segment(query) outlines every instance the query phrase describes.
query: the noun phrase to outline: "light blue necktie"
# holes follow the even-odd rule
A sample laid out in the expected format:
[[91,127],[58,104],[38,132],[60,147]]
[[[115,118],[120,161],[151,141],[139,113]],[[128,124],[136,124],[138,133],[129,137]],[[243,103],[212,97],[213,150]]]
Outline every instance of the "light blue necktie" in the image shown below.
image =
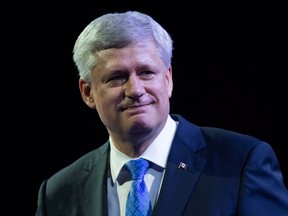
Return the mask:
[[126,206],[126,216],[148,216],[152,215],[152,209],[151,205],[150,196],[145,183],[144,180],[144,176],[149,166],[149,164],[147,160],[140,158],[141,159],[132,160],[128,161],[125,165],[126,168],[129,172],[131,176],[132,181],[131,183],[131,187],[128,196]]

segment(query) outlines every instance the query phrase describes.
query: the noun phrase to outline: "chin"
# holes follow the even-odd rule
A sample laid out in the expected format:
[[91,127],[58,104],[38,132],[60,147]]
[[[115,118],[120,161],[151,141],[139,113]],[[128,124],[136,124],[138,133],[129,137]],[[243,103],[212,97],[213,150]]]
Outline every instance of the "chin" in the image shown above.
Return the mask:
[[149,130],[156,126],[154,122],[153,124],[153,119],[152,119],[147,116],[133,116],[129,121],[130,126],[131,124],[131,128],[139,130]]

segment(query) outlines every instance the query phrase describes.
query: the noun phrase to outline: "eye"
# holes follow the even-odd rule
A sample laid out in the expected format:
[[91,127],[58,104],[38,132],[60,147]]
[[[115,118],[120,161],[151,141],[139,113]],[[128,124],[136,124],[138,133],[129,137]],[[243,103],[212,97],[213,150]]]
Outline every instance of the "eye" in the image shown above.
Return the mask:
[[118,76],[114,76],[109,79],[106,83],[108,86],[113,87],[122,86],[120,85],[126,84],[124,83],[128,80],[127,79],[125,76],[117,75]]
[[154,77],[155,76],[155,72],[149,71],[143,71],[139,74],[140,78],[145,79],[149,79]]

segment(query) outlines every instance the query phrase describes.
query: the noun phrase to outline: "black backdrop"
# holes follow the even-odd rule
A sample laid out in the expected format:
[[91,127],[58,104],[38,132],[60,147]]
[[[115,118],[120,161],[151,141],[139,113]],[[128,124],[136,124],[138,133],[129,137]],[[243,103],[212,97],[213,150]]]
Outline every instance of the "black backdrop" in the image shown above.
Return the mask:
[[286,84],[287,62],[285,55],[287,51],[287,18],[284,6],[277,3],[261,2],[261,4],[243,3],[192,3],[168,2],[148,3],[144,1],[125,1],[121,3],[116,1],[85,1],[76,3],[42,2],[15,2],[1,6],[0,10],[1,14],[2,106],[1,180],[3,184],[5,206],[11,215],[35,215],[37,194],[41,182],[82,155],[98,146],[107,140],[107,133],[96,113],[86,107],[79,94],[77,72],[72,60],[72,48],[78,35],[90,21],[103,13],[128,10],[139,10],[149,14],[162,24],[172,35],[175,47],[173,61],[174,92],[171,101],[171,112],[180,114],[198,125],[220,127],[252,135],[269,142],[277,154],[286,185],[288,185],[288,174],[286,142],[286,112],[287,88]]

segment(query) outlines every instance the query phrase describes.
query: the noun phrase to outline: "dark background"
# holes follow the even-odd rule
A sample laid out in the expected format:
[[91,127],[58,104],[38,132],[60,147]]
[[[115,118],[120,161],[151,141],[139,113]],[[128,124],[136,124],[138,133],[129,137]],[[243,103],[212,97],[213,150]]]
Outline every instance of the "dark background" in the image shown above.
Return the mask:
[[175,47],[173,61],[174,90],[171,102],[171,112],[180,114],[196,124],[203,126],[213,126],[228,129],[255,136],[270,143],[278,157],[286,185],[288,185],[287,146],[286,136],[287,70],[287,17],[284,5],[264,1],[257,3],[218,2],[212,4],[207,2],[197,3],[183,1],[150,3],[146,1],[103,1],[69,2],[20,2],[6,3],[0,7],[1,21],[1,87],[2,127],[1,164],[2,198],[10,215],[34,215],[36,210],[37,194],[41,182],[85,153],[95,148],[107,140],[108,136],[95,111],[90,110],[82,101],[78,88],[78,75],[72,59],[72,51],[75,40],[86,25],[95,18],[107,12],[118,12],[126,10],[138,10],[149,14],[171,33]]

